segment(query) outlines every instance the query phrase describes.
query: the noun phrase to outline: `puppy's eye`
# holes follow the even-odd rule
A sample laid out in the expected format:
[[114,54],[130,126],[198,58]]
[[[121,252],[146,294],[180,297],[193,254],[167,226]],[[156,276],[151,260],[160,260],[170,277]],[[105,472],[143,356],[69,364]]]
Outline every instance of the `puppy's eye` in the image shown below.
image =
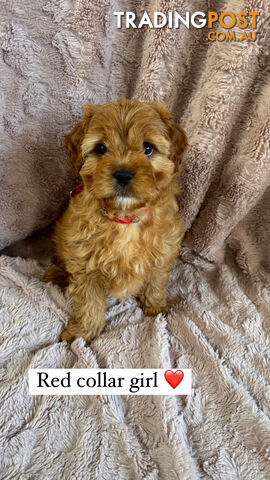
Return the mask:
[[145,142],[143,143],[144,151],[145,155],[149,157],[151,157],[152,156],[154,152],[154,148],[153,145],[147,142]]
[[100,156],[104,155],[107,151],[107,147],[103,144],[98,144],[95,149],[95,152]]

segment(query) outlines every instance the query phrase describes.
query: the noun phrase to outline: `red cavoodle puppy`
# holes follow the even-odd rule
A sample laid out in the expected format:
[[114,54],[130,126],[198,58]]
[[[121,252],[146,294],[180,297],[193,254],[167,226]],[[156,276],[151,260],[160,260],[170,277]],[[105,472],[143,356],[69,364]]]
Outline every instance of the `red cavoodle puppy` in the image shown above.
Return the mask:
[[86,105],[82,121],[66,136],[65,146],[77,173],[82,177],[82,184],[72,199],[67,209],[56,224],[54,238],[56,249],[54,263],[44,275],[43,281],[51,281],[62,285],[69,284],[69,290],[74,302],[73,316],[62,333],[61,338],[70,342],[79,337],[89,341],[99,334],[105,326],[106,294],[122,299],[133,295],[137,297],[146,315],[154,315],[167,311],[167,290],[168,278],[174,262],[179,253],[183,234],[182,216],[175,197],[179,192],[178,179],[180,162],[187,143],[185,132],[174,120],[164,104],[149,103],[122,99],[102,105]]

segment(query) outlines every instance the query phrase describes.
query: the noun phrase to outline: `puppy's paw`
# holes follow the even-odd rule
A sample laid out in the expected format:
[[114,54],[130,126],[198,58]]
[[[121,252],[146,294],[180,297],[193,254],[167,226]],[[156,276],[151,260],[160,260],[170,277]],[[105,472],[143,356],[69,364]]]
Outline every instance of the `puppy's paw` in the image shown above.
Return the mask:
[[60,339],[63,341],[67,341],[68,343],[72,343],[75,339],[80,337],[80,335],[77,337],[75,333],[75,332],[71,331],[73,330],[68,327],[70,326],[67,326],[63,331],[60,336]]
[[60,337],[62,341],[67,341],[68,343],[72,343],[75,339],[79,338],[83,338],[88,343],[100,334],[101,332],[105,327],[105,321],[97,326],[96,324],[93,329],[90,325],[87,329],[86,326],[82,326],[74,321],[74,319],[72,319],[65,328],[61,334]]
[[146,316],[156,316],[161,313],[164,314],[166,314],[167,313],[169,308],[168,304],[163,304],[163,305],[151,307],[143,305],[141,307],[143,311]]

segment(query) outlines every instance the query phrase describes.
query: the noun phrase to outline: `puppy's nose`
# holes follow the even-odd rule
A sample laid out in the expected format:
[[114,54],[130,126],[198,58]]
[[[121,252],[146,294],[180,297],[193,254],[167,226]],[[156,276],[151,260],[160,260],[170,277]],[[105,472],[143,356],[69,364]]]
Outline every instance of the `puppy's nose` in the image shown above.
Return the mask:
[[134,175],[133,172],[127,169],[120,169],[113,173],[114,178],[116,179],[118,184],[121,186],[125,186],[129,184]]

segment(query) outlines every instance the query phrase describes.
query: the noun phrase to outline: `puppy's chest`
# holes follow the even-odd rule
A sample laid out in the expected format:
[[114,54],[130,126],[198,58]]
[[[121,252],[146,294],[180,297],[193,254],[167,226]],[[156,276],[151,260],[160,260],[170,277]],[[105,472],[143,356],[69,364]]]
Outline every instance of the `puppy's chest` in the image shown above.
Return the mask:
[[143,237],[142,229],[136,224],[132,225],[122,225],[115,228],[100,230],[93,233],[87,242],[89,249],[88,264],[89,270],[98,269],[108,275],[115,277],[121,272],[131,273],[144,274],[151,268],[151,259]]
[[140,257],[144,248],[144,244],[141,232],[137,225],[120,225],[117,229],[107,233],[106,237],[101,238],[100,247],[108,256],[118,261],[129,259],[135,259]]

